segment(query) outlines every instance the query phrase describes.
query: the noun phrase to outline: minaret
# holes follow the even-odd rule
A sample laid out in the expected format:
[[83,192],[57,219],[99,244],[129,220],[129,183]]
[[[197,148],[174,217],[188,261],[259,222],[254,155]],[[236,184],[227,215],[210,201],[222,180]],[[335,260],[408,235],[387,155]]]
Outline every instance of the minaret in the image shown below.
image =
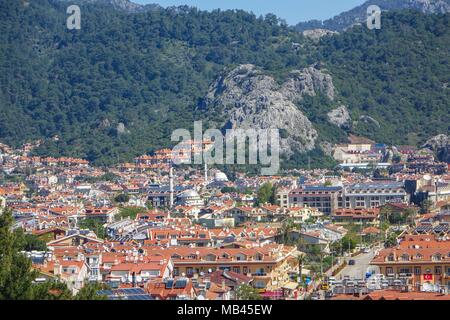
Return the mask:
[[172,208],[174,203],[174,186],[173,177],[174,179],[173,173],[173,169],[172,165],[170,165],[169,174],[169,187],[170,197],[169,204],[170,208]]
[[205,185],[207,184],[208,180],[208,170],[206,161],[205,160],[204,169],[204,179]]

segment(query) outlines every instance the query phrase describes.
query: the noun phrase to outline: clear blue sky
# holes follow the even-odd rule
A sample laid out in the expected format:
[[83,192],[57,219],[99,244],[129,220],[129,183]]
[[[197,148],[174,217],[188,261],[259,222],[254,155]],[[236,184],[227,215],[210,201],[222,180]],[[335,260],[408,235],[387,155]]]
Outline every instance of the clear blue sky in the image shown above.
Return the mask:
[[323,20],[334,16],[344,11],[346,11],[365,2],[365,0],[133,0],[131,1],[143,4],[156,3],[164,7],[169,6],[187,5],[196,7],[205,10],[210,10],[219,8],[224,9],[242,9],[247,11],[251,11],[257,15],[269,13],[273,13],[282,18],[292,25],[302,21],[314,19]]

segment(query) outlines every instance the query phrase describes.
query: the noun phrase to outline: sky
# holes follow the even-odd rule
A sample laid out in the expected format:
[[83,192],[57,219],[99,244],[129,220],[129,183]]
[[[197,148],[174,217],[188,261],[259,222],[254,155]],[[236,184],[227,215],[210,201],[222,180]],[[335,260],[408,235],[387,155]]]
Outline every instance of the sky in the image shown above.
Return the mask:
[[365,2],[365,0],[131,0],[134,2],[143,4],[156,3],[164,7],[170,6],[187,5],[196,7],[203,10],[224,9],[242,9],[247,11],[251,11],[257,15],[270,13],[274,13],[279,17],[287,21],[289,25],[294,25],[300,22],[314,19],[323,20],[330,18],[342,12],[353,8]]

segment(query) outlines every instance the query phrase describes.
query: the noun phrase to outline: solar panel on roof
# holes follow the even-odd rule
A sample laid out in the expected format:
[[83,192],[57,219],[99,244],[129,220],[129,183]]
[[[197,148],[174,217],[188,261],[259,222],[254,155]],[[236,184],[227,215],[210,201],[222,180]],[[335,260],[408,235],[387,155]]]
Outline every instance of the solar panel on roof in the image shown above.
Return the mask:
[[171,289],[173,287],[174,281],[175,280],[168,280],[165,285],[166,289]]
[[175,284],[174,288],[177,289],[185,288],[187,283],[187,281],[185,280],[177,280],[175,283]]
[[112,290],[101,290],[97,291],[97,294],[100,295],[106,295],[108,296],[113,294]]
[[145,291],[141,288],[122,288],[124,289],[119,289],[118,293],[126,295],[132,295],[145,294]]

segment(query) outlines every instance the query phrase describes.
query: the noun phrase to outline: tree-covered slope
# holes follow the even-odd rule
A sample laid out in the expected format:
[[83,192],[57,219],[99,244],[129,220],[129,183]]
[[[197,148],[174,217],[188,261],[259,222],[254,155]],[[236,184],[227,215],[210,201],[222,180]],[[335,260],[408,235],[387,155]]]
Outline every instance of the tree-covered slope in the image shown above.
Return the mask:
[[370,5],[378,5],[382,11],[403,10],[414,10],[426,14],[441,14],[450,12],[450,0],[368,0],[362,4],[348,11],[342,13],[332,18],[323,21],[317,20],[302,22],[296,25],[296,30],[301,31],[312,29],[321,28],[336,31],[342,31],[356,24],[365,24],[367,17],[367,10]]
[[338,89],[344,102],[351,109],[352,119],[356,122],[353,129],[356,133],[386,143],[409,143],[415,145],[422,143],[428,138],[439,133],[448,133],[450,129],[450,53],[449,49],[450,39],[450,15],[425,15],[411,10],[397,13],[385,14],[382,29],[371,31],[364,27],[357,27],[340,35],[324,39],[320,44],[318,60],[325,61],[332,74],[334,82]]
[[[82,15],[81,30],[66,30],[67,3],[54,0],[5,0],[0,3],[0,141],[15,145],[35,139],[44,139],[44,144],[36,151],[41,154],[74,156],[86,158],[98,164],[107,164],[127,160],[156,148],[169,145],[172,129],[192,127],[194,119],[213,119],[221,115],[200,107],[209,87],[225,69],[231,70],[241,64],[253,64],[282,83],[290,71],[314,65],[327,70],[332,75],[337,94],[333,102],[321,96],[307,98],[300,107],[316,127],[322,141],[345,140],[345,131],[327,122],[326,113],[339,104],[348,105],[355,123],[351,131],[385,142],[423,142],[431,135],[448,132],[449,96],[449,16],[425,15],[410,12],[384,15],[382,30],[370,31],[364,28],[356,28],[337,36],[323,38],[319,43],[308,40],[282,23],[274,16],[258,17],[242,11],[221,11],[205,12],[186,7],[163,9],[159,8],[133,13],[89,1],[79,3]],[[295,157],[297,163],[304,162],[305,157]],[[314,155],[321,158],[321,153],[315,150]]]
[[[31,1],[26,5],[21,1],[7,0],[0,3],[1,43],[1,83],[0,114],[3,120],[0,126],[0,138],[8,143],[17,143],[33,138],[59,137],[59,142],[46,143],[41,152],[72,154],[100,162],[116,161],[117,156],[130,157],[167,143],[174,128],[191,127],[195,108],[216,75],[226,66],[241,63],[254,63],[268,70],[281,72],[286,68],[305,65],[302,52],[290,50],[295,36],[272,15],[262,18],[240,11],[232,11],[207,13],[185,7],[132,14],[106,6],[86,4],[80,4],[82,16],[81,30],[66,30],[66,3],[43,0]],[[115,130],[119,123],[124,123],[125,130]]]

